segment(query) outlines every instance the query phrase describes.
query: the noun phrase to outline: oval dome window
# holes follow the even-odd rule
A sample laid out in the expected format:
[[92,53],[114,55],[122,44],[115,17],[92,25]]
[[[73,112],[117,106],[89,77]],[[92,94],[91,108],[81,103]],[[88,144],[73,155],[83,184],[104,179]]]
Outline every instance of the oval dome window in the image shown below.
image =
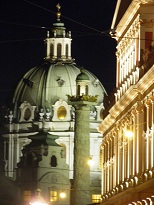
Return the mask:
[[31,110],[28,108],[26,108],[24,114],[24,118],[27,122],[30,118],[31,116]]
[[67,115],[67,111],[65,107],[64,106],[60,106],[57,111],[57,115],[59,119],[63,120],[66,116]]

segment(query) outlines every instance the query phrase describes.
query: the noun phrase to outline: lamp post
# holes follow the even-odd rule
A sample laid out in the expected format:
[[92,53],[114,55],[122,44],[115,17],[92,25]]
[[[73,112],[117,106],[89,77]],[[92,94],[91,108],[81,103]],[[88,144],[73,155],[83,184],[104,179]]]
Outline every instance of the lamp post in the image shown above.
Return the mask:
[[41,195],[41,191],[42,190],[38,189],[36,190],[36,194],[32,199],[29,204],[32,205],[48,205],[45,201]]

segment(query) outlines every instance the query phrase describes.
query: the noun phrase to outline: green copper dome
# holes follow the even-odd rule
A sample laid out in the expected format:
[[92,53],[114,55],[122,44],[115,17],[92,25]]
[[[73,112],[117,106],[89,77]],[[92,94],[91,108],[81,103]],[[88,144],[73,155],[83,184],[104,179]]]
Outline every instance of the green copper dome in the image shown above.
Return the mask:
[[60,62],[54,63],[56,64],[46,61],[39,66],[37,66],[29,70],[23,77],[20,81],[15,91],[13,99],[13,104],[20,104],[21,102],[28,101],[32,105],[37,106],[37,108],[48,107],[56,103],[60,99],[67,101],[67,95],[76,95],[76,79],[85,79],[90,81],[89,94],[93,96],[94,95],[98,95],[98,104],[103,103],[104,94],[106,92],[103,86],[96,76],[89,71],[84,69],[84,73],[80,73],[81,68],[74,63],[64,63]]
[[89,81],[90,80],[88,75],[87,75],[83,69],[81,69],[81,73],[77,76],[76,81],[79,81],[82,80],[80,81],[85,80],[87,81],[88,80]]

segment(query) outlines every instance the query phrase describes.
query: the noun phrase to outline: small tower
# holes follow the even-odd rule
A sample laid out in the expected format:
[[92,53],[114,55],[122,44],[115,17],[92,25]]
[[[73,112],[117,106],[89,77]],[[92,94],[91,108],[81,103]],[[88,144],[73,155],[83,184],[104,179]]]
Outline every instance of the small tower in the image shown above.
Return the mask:
[[77,76],[76,81],[76,90],[77,88],[76,93],[76,95],[79,96],[84,95],[88,95],[89,93],[89,88],[90,80],[88,76],[84,71],[84,69],[81,69],[80,71],[81,73]]
[[76,80],[76,84],[77,90],[76,96],[69,96],[69,100],[71,104],[75,107],[75,125],[74,146],[74,173],[72,187],[71,200],[72,198],[72,204],[77,205],[81,205],[90,204],[91,202],[90,178],[90,168],[88,164],[88,161],[90,157],[90,125],[89,127],[90,119],[90,107],[94,105],[96,105],[97,100],[97,96],[89,96],[88,94],[90,81],[88,76],[81,69],[81,73],[77,76]]
[[51,35],[48,30],[47,34],[46,43],[47,48],[45,60],[52,62],[62,61],[63,63],[66,62],[72,62],[71,51],[71,40],[72,42],[71,36],[71,32],[69,31],[67,32],[65,27],[64,26],[64,22],[63,24],[60,20],[61,15],[60,10],[61,7],[58,3],[57,6],[57,19],[56,23],[53,23],[53,27]]

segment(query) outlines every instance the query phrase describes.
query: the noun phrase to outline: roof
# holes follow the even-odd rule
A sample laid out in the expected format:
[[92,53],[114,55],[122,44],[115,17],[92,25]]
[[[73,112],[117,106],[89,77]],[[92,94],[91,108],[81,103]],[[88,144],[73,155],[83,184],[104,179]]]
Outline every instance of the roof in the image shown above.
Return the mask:
[[111,30],[116,28],[116,27],[124,14],[129,6],[133,0],[117,0],[116,8],[114,14],[112,23],[111,28]]
[[[20,81],[15,91],[13,99],[13,103],[18,105],[22,102],[27,101],[32,105],[36,106],[40,109],[41,108],[46,108],[56,103],[57,100],[62,99],[68,101],[67,95],[76,95],[76,79],[80,72],[81,68],[76,65],[77,64],[71,63],[61,63],[59,62],[54,64],[50,62],[45,61],[39,66],[34,67],[27,72]],[[85,72],[84,76],[88,77],[90,81],[90,85],[89,94],[92,95],[98,95],[98,104],[102,103],[103,101],[105,90],[103,86],[96,76],[89,71],[85,69],[84,72]]]
[[89,80],[88,81],[90,80],[88,75],[85,73],[83,69],[81,69],[81,73],[79,74],[78,75],[76,79],[78,81],[83,80],[87,80],[85,81]]

